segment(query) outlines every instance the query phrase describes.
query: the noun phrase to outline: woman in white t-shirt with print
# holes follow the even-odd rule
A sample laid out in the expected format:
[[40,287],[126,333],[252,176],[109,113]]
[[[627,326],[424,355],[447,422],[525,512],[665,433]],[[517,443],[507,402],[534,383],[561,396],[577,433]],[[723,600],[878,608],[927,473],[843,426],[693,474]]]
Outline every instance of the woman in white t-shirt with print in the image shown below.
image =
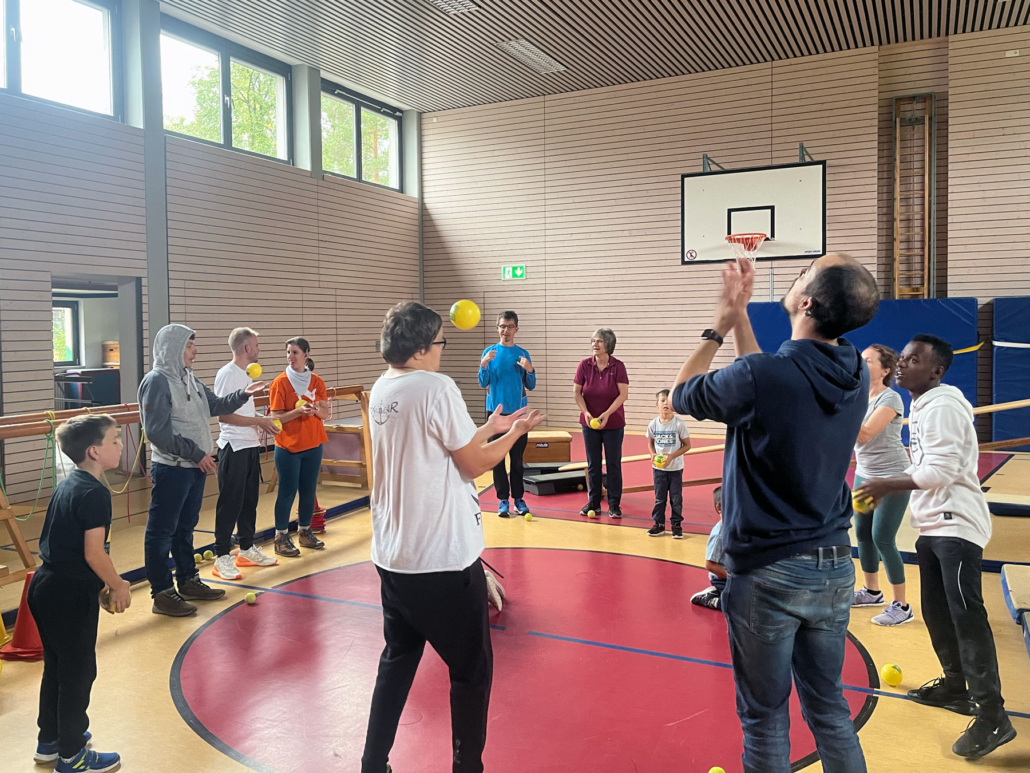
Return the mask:
[[492,668],[486,577],[479,557],[485,546],[475,479],[503,460],[517,439],[542,422],[544,415],[522,409],[501,417],[501,405],[478,430],[453,379],[438,372],[445,343],[440,315],[419,303],[407,302],[395,306],[386,314],[381,337],[381,351],[390,368],[373,386],[370,397],[373,485],[371,500],[373,533],[371,558],[380,575],[386,646],[381,656],[362,761],[361,773],[384,773],[406,700],[427,640],[448,666],[451,678],[453,772],[482,772]]
[[[863,351],[862,356],[870,369],[870,388],[868,409],[855,446],[856,468],[854,490],[859,489],[864,481],[870,478],[885,478],[903,475],[910,464],[909,456],[901,440],[904,406],[901,397],[890,385],[899,356],[889,347],[875,344]],[[885,602],[878,580],[879,564],[881,558],[895,598],[884,612],[873,617],[871,622],[886,626],[896,626],[914,620],[913,612],[906,601],[904,564],[896,543],[896,536],[907,509],[911,492],[906,491],[892,494],[881,499],[872,512],[854,514],[860,562],[865,578],[865,586],[854,593],[853,606],[882,606]]]

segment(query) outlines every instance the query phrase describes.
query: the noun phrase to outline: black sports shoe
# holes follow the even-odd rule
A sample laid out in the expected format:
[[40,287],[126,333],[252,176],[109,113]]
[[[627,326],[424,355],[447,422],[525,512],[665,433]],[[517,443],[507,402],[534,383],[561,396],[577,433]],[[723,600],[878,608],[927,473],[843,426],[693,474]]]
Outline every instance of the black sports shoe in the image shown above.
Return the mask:
[[580,511],[580,515],[587,516],[588,511],[594,511],[595,516],[599,514],[600,510],[600,505],[594,505],[588,502]]
[[708,608],[717,611],[721,609],[720,592],[714,587],[710,587],[693,595],[690,600],[692,604]]
[[956,692],[947,688],[943,678],[939,677],[926,683],[919,688],[908,691],[908,697],[915,702],[925,705],[942,708],[967,716],[972,716],[977,713],[976,704],[968,697],[968,691]]
[[672,527],[672,539],[683,539],[683,532],[682,527],[677,525]]
[[655,524],[647,531],[647,535],[653,537],[661,536],[665,533],[665,529],[664,525],[660,524]]
[[613,507],[609,506],[608,514],[610,518],[615,519],[622,519],[622,514],[621,509],[617,506]]
[[970,759],[978,759],[988,754],[1000,746],[1014,739],[1017,734],[1007,715],[1003,715],[1000,725],[992,727],[992,723],[982,716],[977,716],[970,722],[962,736],[953,744],[953,752],[957,755]]
[[175,617],[183,617],[192,615],[197,612],[197,607],[187,602],[176,592],[173,587],[161,592],[154,596],[152,610],[153,614],[158,614]]

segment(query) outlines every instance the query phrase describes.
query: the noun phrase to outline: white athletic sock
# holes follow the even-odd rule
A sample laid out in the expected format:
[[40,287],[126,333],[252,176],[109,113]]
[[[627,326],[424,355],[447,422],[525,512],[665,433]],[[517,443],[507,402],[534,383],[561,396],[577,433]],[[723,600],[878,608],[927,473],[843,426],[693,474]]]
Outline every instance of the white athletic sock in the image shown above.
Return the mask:
[[288,530],[276,530],[276,536],[280,536],[288,534]]

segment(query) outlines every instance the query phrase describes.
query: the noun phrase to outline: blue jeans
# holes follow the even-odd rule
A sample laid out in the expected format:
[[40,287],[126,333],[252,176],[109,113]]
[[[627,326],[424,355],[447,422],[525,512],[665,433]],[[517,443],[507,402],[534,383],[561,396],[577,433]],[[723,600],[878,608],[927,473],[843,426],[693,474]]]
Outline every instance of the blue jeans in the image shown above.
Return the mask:
[[198,573],[194,560],[193,531],[197,524],[204,497],[206,473],[195,467],[182,467],[153,463],[151,473],[153,483],[144,543],[146,575],[153,596],[173,587],[172,574],[168,564],[169,551],[173,557],[176,569],[176,579],[180,587]]
[[277,531],[285,531],[289,529],[290,513],[295,498],[299,495],[298,513],[299,527],[304,528],[310,527],[314,511],[316,490],[323,452],[322,446],[320,445],[306,451],[294,453],[279,447],[275,448],[274,459],[278,477],[278,493],[275,505],[275,527]]
[[835,558],[830,555],[822,558],[800,554],[745,574],[730,574],[720,600],[727,621],[736,689],[737,710],[744,734],[743,766],[745,773],[787,773],[791,770],[788,705],[792,676],[797,687],[803,715],[813,734],[825,773],[866,773],[866,764],[843,691],[842,671],[855,575],[851,555]]

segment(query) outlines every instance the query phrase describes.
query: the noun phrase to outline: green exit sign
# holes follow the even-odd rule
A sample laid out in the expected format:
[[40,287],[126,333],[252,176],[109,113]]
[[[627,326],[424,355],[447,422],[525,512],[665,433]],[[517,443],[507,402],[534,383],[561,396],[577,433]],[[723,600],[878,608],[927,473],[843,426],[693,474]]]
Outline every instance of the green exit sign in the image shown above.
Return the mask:
[[508,265],[502,266],[502,280],[525,279],[526,277],[526,267],[523,263],[522,265]]

